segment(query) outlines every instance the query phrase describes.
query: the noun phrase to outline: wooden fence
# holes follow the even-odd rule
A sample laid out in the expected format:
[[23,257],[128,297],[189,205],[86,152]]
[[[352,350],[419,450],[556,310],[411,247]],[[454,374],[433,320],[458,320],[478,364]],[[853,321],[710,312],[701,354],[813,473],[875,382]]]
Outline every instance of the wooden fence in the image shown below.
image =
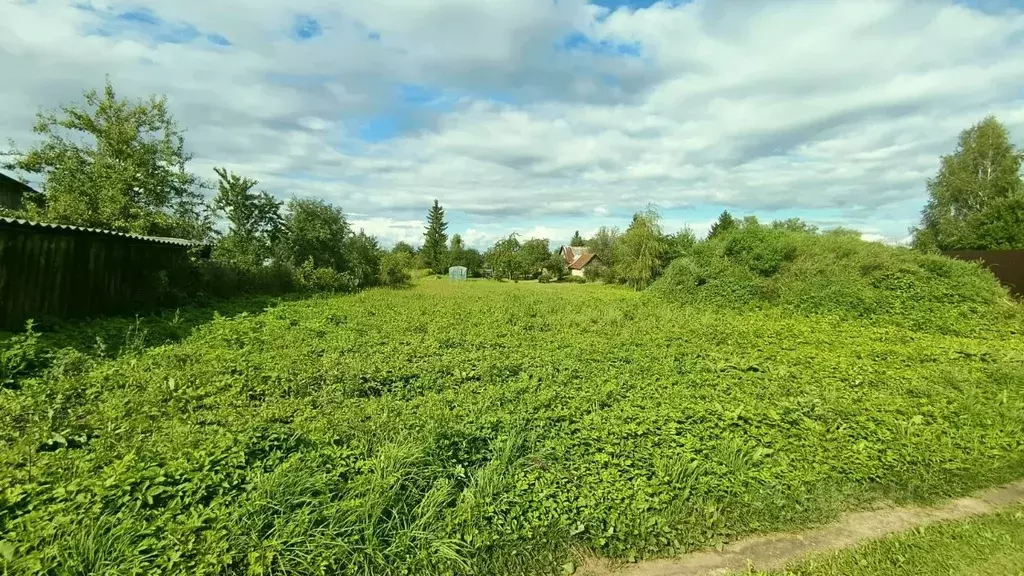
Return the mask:
[[28,319],[75,318],[138,310],[153,304],[167,275],[188,265],[190,242],[178,239],[144,237],[105,231],[0,218],[0,329],[21,330]]
[[979,261],[995,275],[1014,294],[1024,297],[1024,250],[990,251],[968,250],[942,252],[946,256],[960,260]]

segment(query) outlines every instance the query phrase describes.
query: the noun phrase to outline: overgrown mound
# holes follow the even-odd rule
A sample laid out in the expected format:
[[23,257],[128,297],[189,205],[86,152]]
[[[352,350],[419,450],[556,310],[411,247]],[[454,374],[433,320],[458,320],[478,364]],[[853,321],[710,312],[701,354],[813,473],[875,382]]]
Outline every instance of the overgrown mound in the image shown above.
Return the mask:
[[956,334],[982,329],[1020,328],[1022,316],[1021,308],[992,274],[977,264],[861,240],[855,231],[835,230],[818,234],[746,224],[712,239],[696,244],[688,254],[675,260],[650,290],[657,295],[678,303],[695,303],[728,308],[781,306],[799,313],[824,313],[856,318],[879,319],[916,330]]

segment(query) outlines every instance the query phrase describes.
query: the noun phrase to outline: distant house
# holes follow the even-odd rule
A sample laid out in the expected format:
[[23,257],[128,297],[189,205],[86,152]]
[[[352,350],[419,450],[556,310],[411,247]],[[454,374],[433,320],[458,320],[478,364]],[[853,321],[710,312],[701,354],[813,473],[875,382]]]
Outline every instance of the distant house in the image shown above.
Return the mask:
[[585,270],[588,266],[593,266],[600,265],[600,260],[588,247],[570,246],[562,246],[559,250],[569,269],[572,276],[584,276]]
[[17,210],[24,206],[24,197],[35,193],[36,191],[27,185],[0,172],[0,208],[5,208]]

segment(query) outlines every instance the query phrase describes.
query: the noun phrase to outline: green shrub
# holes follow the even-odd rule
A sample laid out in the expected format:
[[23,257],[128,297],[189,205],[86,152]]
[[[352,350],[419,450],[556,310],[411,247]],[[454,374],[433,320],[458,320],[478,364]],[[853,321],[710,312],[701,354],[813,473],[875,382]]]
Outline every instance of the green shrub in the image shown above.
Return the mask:
[[14,336],[2,342],[3,346],[0,350],[0,389],[13,386],[18,377],[27,373],[35,368],[40,356],[38,339],[39,335],[33,329],[33,324],[30,320],[26,325],[25,332]]
[[568,275],[563,278],[563,282],[581,284],[586,283],[586,279],[584,277],[572,275]]
[[412,258],[407,254],[403,252],[392,252],[384,255],[381,261],[380,280],[381,285],[391,287],[400,287],[409,284],[412,278],[410,271],[413,264]]
[[746,224],[693,246],[689,254],[674,261],[649,292],[678,303],[703,304],[733,308],[781,307],[805,314],[825,313],[851,318],[882,320],[918,330],[953,334],[989,329],[1019,329],[1024,321],[1023,313],[993,275],[976,264],[861,240],[856,232],[837,230],[820,234]]
[[554,253],[543,265],[543,269],[549,274],[553,281],[558,281],[565,277],[569,272],[568,266],[563,256],[559,253]]
[[584,280],[592,282],[604,279],[606,270],[606,268],[595,262],[584,269]]
[[296,271],[295,278],[298,287],[302,292],[317,293],[349,293],[357,290],[356,281],[351,275],[326,267],[316,267],[312,258],[308,258]]
[[214,260],[198,260],[187,273],[189,277],[179,284],[187,295],[201,300],[205,298],[231,298],[244,295],[279,295],[293,292],[299,289],[295,269],[289,265],[276,263],[251,267]]
[[555,280],[554,276],[546,270],[539,275],[537,279],[539,283],[547,283],[551,282]]

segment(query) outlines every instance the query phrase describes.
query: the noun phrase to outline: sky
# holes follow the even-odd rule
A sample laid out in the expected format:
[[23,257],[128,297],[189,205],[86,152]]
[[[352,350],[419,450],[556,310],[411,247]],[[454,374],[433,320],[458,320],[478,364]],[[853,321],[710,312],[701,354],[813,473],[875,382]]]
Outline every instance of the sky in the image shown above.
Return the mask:
[[0,0],[0,116],[0,137],[24,148],[35,142],[31,129],[36,111],[82,100],[82,90],[101,87],[107,74],[121,97],[136,98],[162,93],[185,132],[193,171],[213,181],[217,165],[259,180],[260,187],[281,199],[317,196],[342,207],[354,224],[388,243],[421,243],[426,211],[435,198],[445,207],[451,232],[480,248],[513,231],[564,244],[577,229],[586,237],[600,226],[627,227],[632,214],[652,203],[660,209],[667,233],[689,226],[700,236],[723,209],[767,219],[799,217],[820,225],[857,228],[869,239],[904,241],[926,199],[926,180],[936,173],[941,155],[953,152],[959,132],[992,113],[1008,126],[1017,145],[1024,142],[1024,0],[734,0],[654,1],[592,0],[248,0],[244,3],[217,0]]

